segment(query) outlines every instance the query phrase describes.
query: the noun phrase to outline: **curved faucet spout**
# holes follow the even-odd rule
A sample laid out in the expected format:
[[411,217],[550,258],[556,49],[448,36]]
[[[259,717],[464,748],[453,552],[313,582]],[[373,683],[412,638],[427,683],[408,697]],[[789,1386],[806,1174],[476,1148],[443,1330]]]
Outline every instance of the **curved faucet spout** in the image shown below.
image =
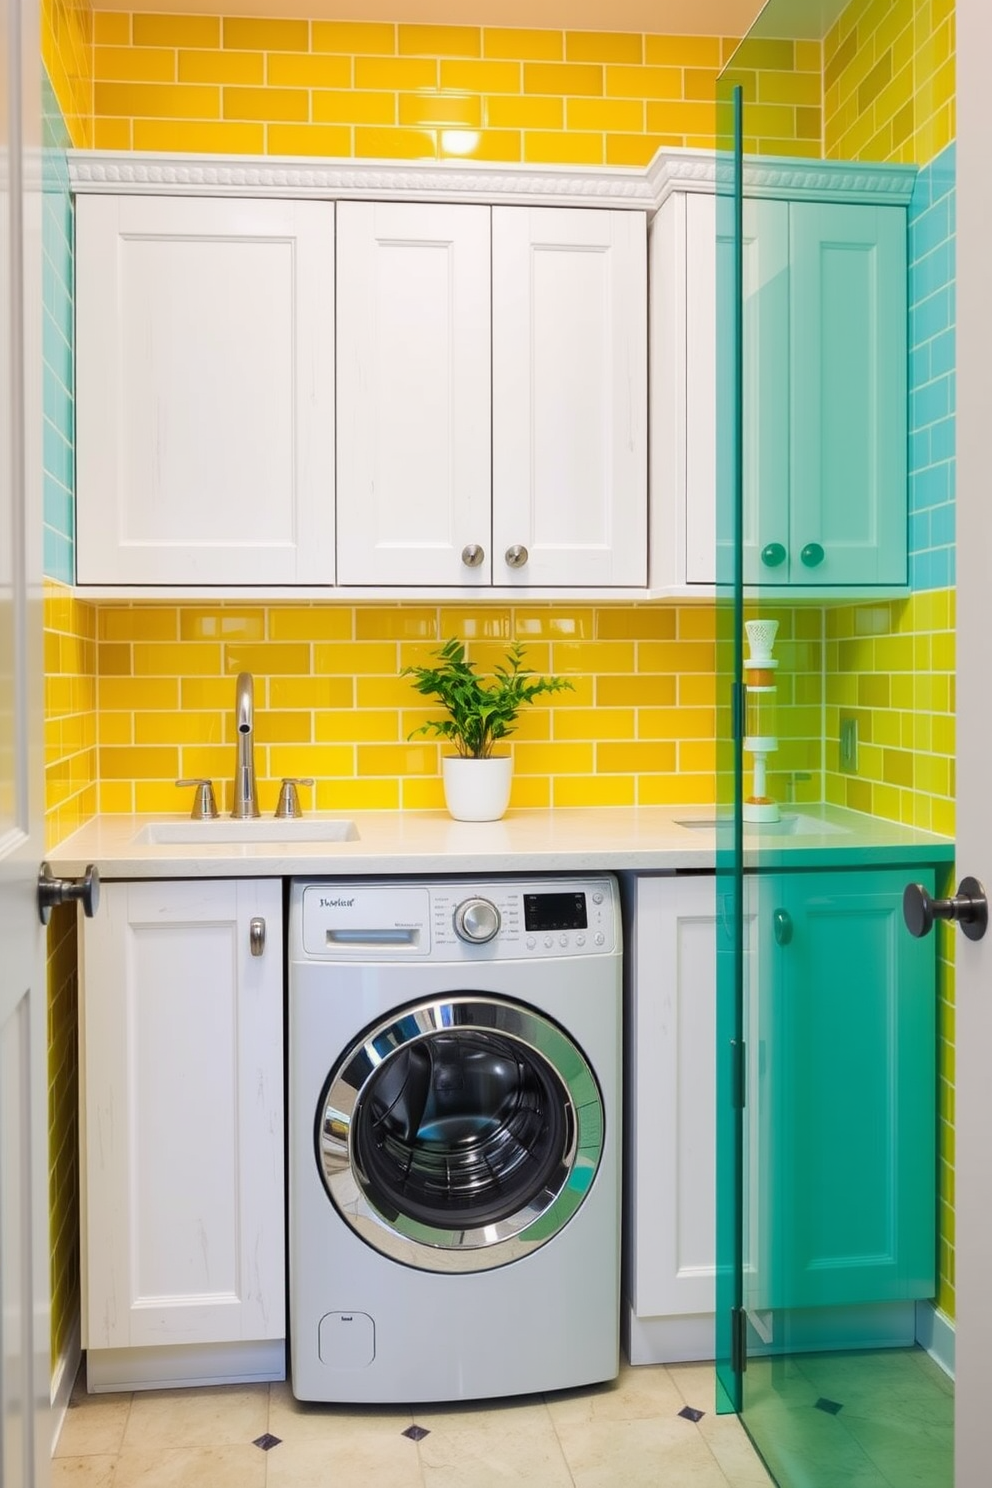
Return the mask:
[[241,819],[259,817],[253,749],[254,737],[254,708],[253,679],[251,673],[243,672],[237,676],[236,691],[237,763],[234,784],[234,795],[231,817]]

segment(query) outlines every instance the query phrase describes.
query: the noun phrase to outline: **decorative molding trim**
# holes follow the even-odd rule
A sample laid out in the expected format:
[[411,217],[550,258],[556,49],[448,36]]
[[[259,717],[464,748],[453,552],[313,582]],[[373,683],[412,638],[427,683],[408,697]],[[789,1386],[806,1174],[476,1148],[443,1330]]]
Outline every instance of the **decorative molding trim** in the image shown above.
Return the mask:
[[[880,165],[841,161],[801,161],[780,157],[751,158],[744,161],[744,192],[746,197],[885,205],[907,205],[910,199],[917,174],[916,166]],[[718,180],[730,187],[730,158],[720,151],[659,151],[646,170],[657,208],[674,192],[715,192]]]
[[[730,169],[726,156],[710,151],[660,150],[646,169],[512,166],[482,162],[467,166],[458,162],[364,162],[281,157],[239,157],[69,150],[69,178],[74,193],[237,196],[332,200],[341,199],[401,200],[595,207],[656,211],[673,192],[714,192],[720,171]],[[897,205],[908,204],[917,172],[915,167],[774,158],[745,160],[745,194],[749,197]]]
[[584,169],[427,162],[422,163],[334,161],[272,157],[229,157],[126,152],[69,151],[70,184],[77,193],[90,193],[277,197],[303,199],[348,199],[458,201],[481,203],[576,205],[652,210],[654,201],[645,172],[624,168]]

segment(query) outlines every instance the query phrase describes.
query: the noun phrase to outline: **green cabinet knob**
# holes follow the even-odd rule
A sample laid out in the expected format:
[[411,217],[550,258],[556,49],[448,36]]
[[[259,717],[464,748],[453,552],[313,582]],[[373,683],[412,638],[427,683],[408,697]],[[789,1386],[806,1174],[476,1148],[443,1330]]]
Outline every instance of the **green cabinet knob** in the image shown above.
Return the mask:
[[774,568],[780,566],[785,560],[787,556],[787,549],[781,543],[772,543],[765,546],[761,552],[761,560],[766,566]]
[[810,543],[803,547],[800,554],[801,562],[806,566],[812,568],[818,566],[823,560],[825,555],[823,547],[817,543]]

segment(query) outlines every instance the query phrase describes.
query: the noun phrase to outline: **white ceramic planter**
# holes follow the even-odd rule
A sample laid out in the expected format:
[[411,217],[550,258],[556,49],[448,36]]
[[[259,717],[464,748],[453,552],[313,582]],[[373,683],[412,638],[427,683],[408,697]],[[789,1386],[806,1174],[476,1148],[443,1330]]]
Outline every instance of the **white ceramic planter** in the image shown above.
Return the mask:
[[492,821],[501,818],[508,806],[512,780],[512,757],[504,756],[481,759],[452,756],[442,758],[442,766],[446,805],[453,819],[465,821]]

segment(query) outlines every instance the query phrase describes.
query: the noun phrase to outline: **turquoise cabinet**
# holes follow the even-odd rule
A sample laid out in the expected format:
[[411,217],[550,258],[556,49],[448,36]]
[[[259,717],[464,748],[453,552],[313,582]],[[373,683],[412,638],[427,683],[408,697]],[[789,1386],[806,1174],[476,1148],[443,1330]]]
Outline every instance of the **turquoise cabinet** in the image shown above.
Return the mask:
[[[906,215],[904,207],[760,199],[743,203],[743,521],[744,581],[748,585],[827,588],[907,584],[907,362]],[[706,578],[715,541],[720,580],[732,578],[730,532],[708,532],[689,506],[689,582]],[[730,479],[726,414],[732,403],[732,365],[717,354],[717,482]],[[710,204],[691,203],[687,221],[702,259],[705,234],[715,229]],[[734,270],[730,240],[719,240],[715,271],[724,278]],[[690,484],[698,457],[690,447],[686,457]]]
[[934,937],[915,941],[904,928],[901,905],[904,885],[912,879],[935,891],[932,869],[797,872],[753,878],[748,886],[757,909],[756,944],[748,978],[746,1146],[749,1250],[745,1273],[749,1279],[748,1311],[881,1303],[933,1296],[935,1284],[936,974]]

